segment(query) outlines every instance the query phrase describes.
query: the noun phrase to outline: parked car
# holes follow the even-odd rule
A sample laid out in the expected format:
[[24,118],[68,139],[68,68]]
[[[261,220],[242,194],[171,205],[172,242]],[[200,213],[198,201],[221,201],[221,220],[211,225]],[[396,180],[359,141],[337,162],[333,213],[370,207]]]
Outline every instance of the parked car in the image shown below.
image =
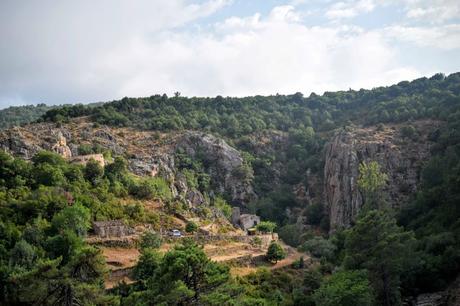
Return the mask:
[[170,233],[171,236],[174,237],[181,237],[182,235],[182,234],[179,230],[175,229],[173,229]]

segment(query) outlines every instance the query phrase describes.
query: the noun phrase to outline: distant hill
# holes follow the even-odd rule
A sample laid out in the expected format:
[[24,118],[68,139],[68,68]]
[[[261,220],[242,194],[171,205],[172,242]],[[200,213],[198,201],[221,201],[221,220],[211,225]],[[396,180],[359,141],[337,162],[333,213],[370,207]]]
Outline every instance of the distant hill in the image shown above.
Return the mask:
[[0,129],[8,128],[13,126],[17,126],[35,121],[48,111],[58,106],[48,106],[45,104],[39,104],[37,105],[13,106],[0,110]]
[[[6,129],[14,126],[18,126],[29,123],[34,122],[41,118],[45,113],[53,109],[62,108],[67,106],[61,105],[54,105],[39,104],[35,105],[13,106],[0,110],[0,129]],[[91,107],[98,106],[102,105],[102,103],[92,103],[87,105],[87,107]],[[73,105],[74,108],[77,105]]]

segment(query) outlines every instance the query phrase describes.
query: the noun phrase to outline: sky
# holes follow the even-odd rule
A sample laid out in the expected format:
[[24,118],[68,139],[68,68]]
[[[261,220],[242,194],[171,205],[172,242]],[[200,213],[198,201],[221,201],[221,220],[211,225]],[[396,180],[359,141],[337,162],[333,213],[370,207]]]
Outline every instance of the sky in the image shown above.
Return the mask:
[[157,94],[180,92],[184,96],[239,96],[304,93],[357,89],[384,86],[441,72],[447,74],[460,71],[460,0],[347,0],[339,1],[317,0],[113,0],[0,0],[0,108],[16,105],[44,103],[49,104],[86,103]]

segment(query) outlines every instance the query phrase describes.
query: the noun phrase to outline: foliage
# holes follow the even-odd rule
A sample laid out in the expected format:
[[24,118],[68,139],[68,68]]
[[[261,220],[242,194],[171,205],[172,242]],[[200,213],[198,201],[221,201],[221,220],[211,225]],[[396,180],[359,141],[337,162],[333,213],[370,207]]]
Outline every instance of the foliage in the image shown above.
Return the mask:
[[185,231],[188,233],[193,233],[197,231],[198,230],[198,226],[195,222],[191,221],[190,221],[186,223]]
[[152,249],[157,249],[161,247],[162,241],[161,235],[155,232],[150,231],[146,231],[142,236],[141,238],[140,245],[141,249],[151,248]]
[[269,246],[267,252],[266,256],[268,261],[277,263],[280,260],[285,258],[286,257],[286,253],[282,246],[278,243],[276,241],[272,241]]
[[313,295],[316,305],[333,306],[356,306],[354,305],[370,306],[375,305],[372,289],[368,280],[366,271],[343,271],[332,274],[332,276],[324,281],[321,286]]
[[229,278],[228,268],[213,262],[208,259],[203,250],[192,241],[185,240],[183,244],[177,245],[160,259],[153,251],[149,251],[143,254],[139,263],[135,269],[137,277],[144,280],[148,279],[146,288],[138,294],[133,294],[130,298],[138,303],[152,303],[159,304],[163,303],[168,304],[183,305],[199,304],[203,295],[208,293],[225,283]]
[[300,248],[302,251],[306,251],[311,253],[314,256],[318,258],[324,258],[330,260],[334,257],[336,249],[336,247],[333,243],[328,240],[327,240],[320,236],[315,236],[314,238],[306,241]]
[[130,193],[141,199],[155,199],[155,198],[164,200],[168,200],[172,198],[172,195],[169,187],[166,181],[162,178],[158,177],[152,178],[143,178],[140,182],[136,182],[130,187],[131,189]]
[[404,231],[401,227],[397,226],[396,221],[388,211],[382,211],[372,210],[360,216],[355,225],[350,229],[346,238],[345,245],[346,256],[344,262],[345,267],[352,269],[365,269],[369,271],[369,276],[379,302],[383,305],[399,305],[401,301],[400,296],[399,287],[401,283],[401,276],[405,270],[404,269],[410,266],[411,253],[413,245],[413,237],[412,233]]
[[278,234],[281,239],[286,243],[289,245],[296,247],[302,242],[302,229],[301,229],[295,224],[288,224],[278,229]]
[[360,164],[359,169],[358,187],[359,187],[363,194],[364,200],[365,205],[369,208],[381,208],[381,191],[387,182],[388,178],[386,174],[381,172],[379,163],[372,161],[368,163],[364,162]]
[[222,212],[225,217],[229,220],[231,219],[232,209],[231,205],[230,205],[221,197],[216,197],[213,202],[213,205]]
[[266,233],[272,233],[276,227],[277,226],[276,223],[269,221],[263,221],[256,225],[256,229],[261,232]]

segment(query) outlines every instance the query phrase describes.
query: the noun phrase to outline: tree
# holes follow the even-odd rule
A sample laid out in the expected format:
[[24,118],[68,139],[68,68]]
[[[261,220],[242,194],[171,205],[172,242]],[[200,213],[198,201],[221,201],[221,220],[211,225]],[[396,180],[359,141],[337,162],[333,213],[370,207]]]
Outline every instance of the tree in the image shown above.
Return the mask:
[[272,233],[273,231],[276,227],[276,223],[269,221],[263,221],[256,225],[256,229],[261,232],[268,233]]
[[358,186],[361,191],[363,195],[365,205],[368,209],[377,208],[381,207],[382,199],[381,194],[382,188],[387,184],[388,177],[385,173],[381,172],[380,166],[377,162],[373,161],[369,163],[362,162],[359,167],[359,171]]
[[399,289],[401,276],[404,271],[404,266],[409,266],[409,262],[413,243],[413,236],[411,232],[404,232],[402,228],[397,225],[395,220],[388,211],[382,211],[372,210],[359,217],[354,227],[349,230],[346,236],[345,243],[345,255],[344,264],[346,268],[353,269],[365,269],[369,271],[370,279],[373,287],[381,304],[387,306],[400,304],[400,294]]
[[115,157],[114,162],[110,164],[105,167],[105,173],[110,179],[115,180],[119,180],[123,178],[128,172],[127,167],[127,160],[122,157],[119,156]]
[[[165,254],[159,266],[155,271],[153,280],[148,283],[148,289],[141,294],[138,299],[147,303],[164,304],[182,305],[199,304],[200,299],[203,294],[210,292],[226,282],[229,278],[229,271],[228,267],[211,261],[206,255],[201,247],[197,245],[191,240],[185,239],[183,244],[177,245],[171,250]],[[149,259],[149,266],[155,260]]]
[[159,267],[161,262],[161,257],[160,253],[156,250],[150,248],[148,249],[142,249],[141,255],[137,264],[135,267],[133,272],[135,279],[144,282],[144,286],[146,283],[146,281],[154,277],[156,272]]
[[280,244],[274,241],[272,241],[269,246],[266,256],[268,261],[277,263],[280,260],[285,258],[286,257],[286,253],[285,251]]
[[314,291],[313,298],[316,304],[316,305],[329,306],[353,306],[357,305],[364,306],[370,306],[375,305],[371,287],[368,280],[366,271],[343,271],[334,274],[323,282],[318,290]]
[[53,227],[56,231],[61,232],[67,230],[71,230],[79,236],[86,236],[87,230],[91,227],[90,218],[90,213],[89,209],[81,205],[78,204],[73,206],[65,208],[58,213],[53,216],[52,223]]
[[102,177],[104,173],[104,170],[102,166],[96,160],[92,159],[91,159],[87,162],[84,173],[85,174],[85,178],[89,181],[95,186]]
[[185,231],[188,233],[193,233],[197,231],[198,230],[198,226],[195,222],[191,221],[190,221],[186,223]]

